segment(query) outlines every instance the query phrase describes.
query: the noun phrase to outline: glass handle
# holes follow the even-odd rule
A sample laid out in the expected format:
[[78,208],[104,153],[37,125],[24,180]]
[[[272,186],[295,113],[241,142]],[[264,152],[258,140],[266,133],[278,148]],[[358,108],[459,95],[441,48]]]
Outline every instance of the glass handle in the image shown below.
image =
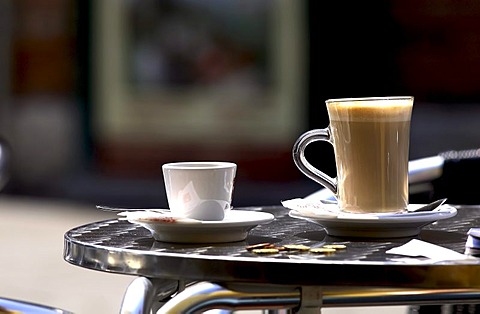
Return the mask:
[[330,131],[329,127],[324,129],[316,129],[308,131],[301,135],[295,143],[292,150],[294,163],[301,172],[309,178],[324,186],[326,188],[333,192],[334,195],[337,196],[337,178],[333,178],[321,171],[317,169],[309,162],[307,160],[305,156],[305,148],[311,143],[318,141],[325,141],[332,144]]

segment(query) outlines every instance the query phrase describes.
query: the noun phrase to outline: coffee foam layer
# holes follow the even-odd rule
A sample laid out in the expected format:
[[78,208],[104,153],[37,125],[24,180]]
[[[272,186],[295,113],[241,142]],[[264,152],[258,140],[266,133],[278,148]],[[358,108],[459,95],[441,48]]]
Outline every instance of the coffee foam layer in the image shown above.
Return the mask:
[[411,113],[413,106],[413,101],[404,99],[393,100],[391,99],[387,101],[383,100],[336,102],[332,101],[327,102],[327,106],[330,120],[357,121],[406,121],[410,120]]

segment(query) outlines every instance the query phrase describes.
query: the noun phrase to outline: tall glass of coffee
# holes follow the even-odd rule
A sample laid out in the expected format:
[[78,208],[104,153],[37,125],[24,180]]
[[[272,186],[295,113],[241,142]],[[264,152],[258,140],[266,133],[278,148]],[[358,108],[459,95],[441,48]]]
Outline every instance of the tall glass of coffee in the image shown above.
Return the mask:
[[[364,213],[400,212],[406,210],[408,203],[408,170],[410,126],[414,97],[371,97],[362,98],[329,99],[326,103],[330,123],[327,128],[308,131],[299,137],[293,148],[293,158],[296,165],[304,174],[332,191],[337,198],[340,209],[347,212]],[[326,141],[332,144],[334,148],[337,176],[333,178],[313,166],[306,158],[304,153],[306,146],[315,141]]]

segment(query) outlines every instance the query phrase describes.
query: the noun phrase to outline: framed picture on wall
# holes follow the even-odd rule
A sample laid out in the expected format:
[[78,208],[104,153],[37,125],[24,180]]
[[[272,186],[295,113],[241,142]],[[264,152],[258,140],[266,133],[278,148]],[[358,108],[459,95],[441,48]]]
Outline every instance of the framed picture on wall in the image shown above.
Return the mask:
[[238,156],[239,151],[254,151],[258,154],[290,151],[294,140],[302,130],[306,111],[306,28],[304,6],[294,1],[252,0],[223,1],[219,0],[195,1],[132,1],[93,1],[92,49],[93,127],[93,140],[104,154],[110,155],[107,159],[121,158],[122,153],[129,145],[148,154],[167,159],[180,159],[182,150],[189,151],[189,157],[205,158],[209,153],[213,156]]

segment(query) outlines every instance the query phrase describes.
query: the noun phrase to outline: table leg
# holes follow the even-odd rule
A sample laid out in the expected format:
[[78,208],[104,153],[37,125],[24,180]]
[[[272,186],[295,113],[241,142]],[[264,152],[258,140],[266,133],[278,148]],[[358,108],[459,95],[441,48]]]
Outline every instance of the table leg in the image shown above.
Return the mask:
[[233,291],[214,283],[202,282],[189,287],[177,295],[160,308],[157,314],[178,313],[195,313],[212,309],[216,309],[220,308],[225,309],[245,310],[262,309],[278,309],[293,308],[299,306],[301,295],[299,290],[295,290],[267,292],[256,292],[252,293],[246,292]]
[[305,286],[292,290],[281,290],[277,289],[269,290],[268,286],[260,287],[250,286],[251,290],[234,286],[234,291],[218,284],[203,282],[189,287],[182,292],[176,295],[162,307],[158,310],[157,314],[177,313],[196,313],[212,309],[229,309],[240,310],[269,309],[274,310],[289,309],[294,313],[304,314],[321,313],[321,308],[328,307],[381,306],[398,305],[463,303],[480,304],[480,290],[476,289],[414,289],[376,288],[354,287],[350,289],[335,287],[326,288]]
[[181,285],[178,281],[157,279],[150,279],[143,277],[138,277],[128,286],[123,299],[120,311],[121,314],[148,314],[155,313],[164,304],[160,302],[166,299],[173,294],[178,291]]
[[302,286],[301,289],[301,299],[299,308],[297,310],[297,314],[316,314],[321,313],[321,308],[323,304],[323,291],[322,287],[310,286]]

